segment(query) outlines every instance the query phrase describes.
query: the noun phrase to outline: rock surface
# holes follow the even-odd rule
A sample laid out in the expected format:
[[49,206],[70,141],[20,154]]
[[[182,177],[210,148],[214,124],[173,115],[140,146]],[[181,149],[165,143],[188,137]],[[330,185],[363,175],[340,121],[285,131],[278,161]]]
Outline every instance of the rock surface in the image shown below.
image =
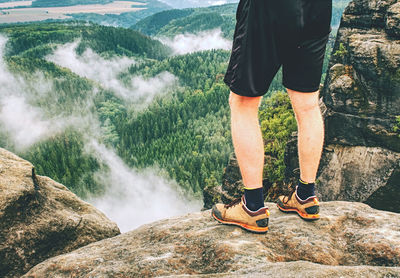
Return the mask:
[[220,224],[211,217],[210,210],[159,221],[144,225],[133,231],[88,245],[72,252],[49,259],[31,269],[24,277],[142,277],[190,275],[200,275],[226,277],[400,277],[400,214],[375,210],[364,204],[337,201],[321,203],[322,218],[316,222],[305,222],[296,215],[288,215],[278,211],[275,204],[269,203],[271,215],[269,233],[261,235],[249,233],[237,227]]
[[[400,3],[395,0],[353,0],[344,11],[331,58],[328,67],[329,68],[321,94],[323,103],[321,103],[324,113],[326,134],[325,145],[318,176],[319,183],[318,187],[319,197],[323,200],[341,200],[366,202],[376,208],[400,212],[400,135],[395,130],[396,117],[400,115]],[[288,144],[285,156],[288,180],[298,176],[298,168],[296,142],[295,138]]]
[[0,263],[0,277],[17,277],[25,273],[32,267],[50,257],[68,252],[93,242],[120,234],[117,226],[91,205],[81,200],[64,186],[46,177],[35,174],[33,165],[10,152],[0,148]]

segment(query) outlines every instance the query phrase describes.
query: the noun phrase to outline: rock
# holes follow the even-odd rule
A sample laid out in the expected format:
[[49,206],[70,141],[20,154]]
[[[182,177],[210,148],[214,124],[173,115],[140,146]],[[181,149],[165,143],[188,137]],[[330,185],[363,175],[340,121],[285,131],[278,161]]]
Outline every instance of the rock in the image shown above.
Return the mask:
[[385,27],[385,22],[386,12],[390,6],[395,4],[398,0],[352,0],[348,5],[343,13],[340,26],[354,28],[354,27],[363,28],[381,28]]
[[203,209],[210,209],[215,203],[220,202],[228,203],[243,194],[243,185],[240,170],[237,159],[235,156],[235,153],[231,153],[227,167],[225,167],[224,172],[222,179],[223,181],[221,185],[215,185],[204,188],[203,193],[203,203],[204,201]]
[[[343,15],[329,64],[324,86],[320,93],[323,101],[325,125],[325,145],[318,173],[318,195],[324,201],[341,200],[366,202],[376,208],[400,212],[400,176],[400,139],[399,132],[395,130],[396,118],[399,114],[400,100],[400,38],[399,34],[400,2],[393,0],[372,1],[356,0],[350,2]],[[298,175],[298,161],[295,136],[286,147],[285,162],[287,166],[286,176],[287,182],[293,181]]]
[[133,231],[88,245],[72,252],[49,259],[31,269],[24,277],[151,277],[158,276],[185,277],[189,276],[198,277],[202,274],[208,277],[384,277],[400,277],[400,215],[395,213],[380,211],[361,203],[335,201],[331,202],[321,203],[322,218],[316,222],[305,222],[296,215],[288,215],[278,211],[275,204],[267,203],[271,211],[270,231],[266,234],[260,235],[247,232],[237,227],[220,224],[211,217],[210,210],[189,214],[144,225]]
[[[397,164],[400,160],[400,154],[386,149],[376,147],[348,146],[334,145],[325,147],[324,161],[326,159],[326,166],[322,168],[319,178],[321,186],[317,187],[322,200],[336,200],[359,201],[365,202],[370,196],[380,188],[385,186],[394,173],[395,170],[393,166]],[[399,208],[400,203],[394,198],[393,209]],[[394,196],[400,196],[396,194]]]
[[116,224],[107,219],[105,215],[89,204],[81,200],[64,186],[47,177],[36,175],[32,164],[9,152],[4,149],[0,148],[0,266],[0,277],[16,277],[25,273],[32,267],[48,258],[68,252],[93,242],[120,234],[119,230]]
[[399,38],[400,36],[400,3],[395,3],[397,4],[394,4],[387,10],[386,21],[385,29],[388,34]]

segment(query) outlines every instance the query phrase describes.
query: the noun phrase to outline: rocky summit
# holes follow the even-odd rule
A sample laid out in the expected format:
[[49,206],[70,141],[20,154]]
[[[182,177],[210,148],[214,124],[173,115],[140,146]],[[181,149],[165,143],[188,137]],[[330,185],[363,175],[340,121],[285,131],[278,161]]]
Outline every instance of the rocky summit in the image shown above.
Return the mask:
[[376,210],[364,204],[340,201],[320,203],[322,218],[316,222],[305,222],[296,215],[279,212],[274,203],[266,203],[270,208],[271,216],[268,234],[259,235],[247,232],[238,227],[220,224],[211,217],[210,210],[189,214],[144,225],[135,230],[85,246],[72,252],[49,259],[31,269],[24,277],[180,277],[323,277],[400,277],[400,214]]
[[0,147],[0,277],[18,277],[26,272],[32,267],[48,258],[68,252],[93,242],[120,234],[117,225],[109,220],[106,216],[91,205],[81,200],[64,186],[46,177],[35,174],[33,164]]

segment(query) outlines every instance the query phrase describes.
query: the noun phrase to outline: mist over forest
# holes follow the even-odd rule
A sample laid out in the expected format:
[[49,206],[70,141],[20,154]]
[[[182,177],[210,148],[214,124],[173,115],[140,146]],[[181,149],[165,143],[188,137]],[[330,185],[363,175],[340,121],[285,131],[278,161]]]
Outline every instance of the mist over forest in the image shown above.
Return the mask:
[[[148,222],[201,209],[203,189],[221,183],[224,169],[233,150],[230,135],[230,123],[228,100],[229,90],[222,80],[229,58],[235,21],[236,1],[146,1],[150,8],[146,11],[116,15],[80,14],[71,19],[40,22],[0,24],[0,146],[16,153],[34,164],[38,174],[47,176],[65,185],[77,195],[93,204],[118,224],[124,232]],[[282,73],[279,71],[263,101],[262,108],[263,119],[261,125],[275,131],[269,134],[265,127],[266,151],[274,158],[266,164],[265,172],[279,182],[284,177],[283,151],[291,132],[296,129],[290,105],[281,83]],[[325,72],[336,33],[332,32],[324,63]],[[336,23],[340,17],[343,1],[338,1],[333,16]],[[36,0],[32,6],[57,5],[50,1]],[[74,5],[84,1],[74,1]]]

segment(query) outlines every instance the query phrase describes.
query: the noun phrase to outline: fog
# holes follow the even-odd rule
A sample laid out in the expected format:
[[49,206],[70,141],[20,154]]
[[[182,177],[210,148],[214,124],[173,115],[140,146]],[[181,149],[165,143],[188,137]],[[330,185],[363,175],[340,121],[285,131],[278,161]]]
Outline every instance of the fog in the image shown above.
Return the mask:
[[136,64],[135,60],[125,56],[119,57],[104,58],[89,48],[84,51],[82,55],[78,55],[75,50],[79,44],[79,40],[72,43],[68,43],[57,47],[53,54],[47,56],[46,59],[58,65],[69,69],[78,75],[95,81],[105,88],[111,90],[124,99],[130,101],[140,101],[141,105],[150,103],[154,96],[170,89],[176,85],[177,78],[172,74],[168,72],[163,72],[153,77],[146,79],[141,76],[132,76],[130,82],[124,83],[118,78],[119,74],[126,71],[130,66]]
[[22,151],[39,141],[47,138],[53,134],[63,130],[68,125],[73,124],[74,118],[47,117],[41,108],[33,106],[30,102],[38,96],[44,96],[52,89],[52,85],[47,81],[43,79],[43,75],[38,74],[34,74],[33,82],[25,80],[21,77],[13,74],[8,70],[3,57],[7,40],[4,36],[0,36],[0,126],[3,132],[7,133],[13,142],[16,150]]
[[[37,105],[52,93],[54,94],[54,86],[51,80],[47,80],[40,72],[32,74],[32,80],[25,79],[9,71],[3,57],[7,38],[0,36],[0,125],[1,131],[9,136],[18,151],[23,151],[29,148],[33,144],[47,139],[54,134],[65,131],[68,126],[72,126],[77,130],[83,131],[84,137],[85,151],[97,159],[100,163],[107,165],[93,175],[97,181],[104,185],[105,191],[104,196],[93,198],[87,200],[105,213],[111,220],[115,221],[123,232],[133,229],[141,225],[155,220],[200,210],[203,202],[198,198],[190,197],[189,193],[184,193],[175,181],[162,177],[159,173],[159,169],[149,167],[145,170],[130,169],[116,153],[114,149],[105,146],[100,143],[101,133],[101,127],[96,115],[90,113],[94,101],[90,98],[96,93],[88,94],[88,99],[80,102],[72,111],[50,111],[45,107]],[[106,60],[88,49],[80,58],[74,52],[77,43],[60,46],[48,59],[69,68],[75,73],[95,81],[101,85],[112,90],[117,94],[143,102],[149,102],[154,95],[175,86],[176,77],[166,71],[157,76],[146,80],[139,76],[133,76],[128,87],[124,87],[117,77],[120,72],[136,61],[125,57],[117,57]]]
[[198,51],[216,49],[220,49],[231,50],[232,42],[222,36],[222,32],[220,28],[211,30],[203,31],[196,34],[192,34],[188,33],[184,34],[179,34],[172,38],[161,37],[157,38],[163,43],[169,46],[173,49],[175,55],[178,55],[190,53]]
[[55,118],[46,119],[39,108],[29,105],[24,97],[11,95],[0,99],[0,120],[2,127],[6,129],[14,142],[16,149],[23,150],[35,143],[63,130],[68,125],[68,121],[73,119],[59,119]]
[[109,218],[118,223],[122,233],[133,229],[143,224],[164,218],[180,215],[190,212],[199,211],[202,206],[202,202],[186,195],[182,191],[175,181],[169,180],[156,175],[153,169],[149,168],[143,171],[139,171],[130,168],[116,155],[115,151],[108,149],[103,145],[93,140],[87,144],[87,152],[94,154],[98,159],[109,167],[110,171],[97,173],[96,179],[104,184],[108,185],[105,194],[101,197],[87,200],[106,214]]

